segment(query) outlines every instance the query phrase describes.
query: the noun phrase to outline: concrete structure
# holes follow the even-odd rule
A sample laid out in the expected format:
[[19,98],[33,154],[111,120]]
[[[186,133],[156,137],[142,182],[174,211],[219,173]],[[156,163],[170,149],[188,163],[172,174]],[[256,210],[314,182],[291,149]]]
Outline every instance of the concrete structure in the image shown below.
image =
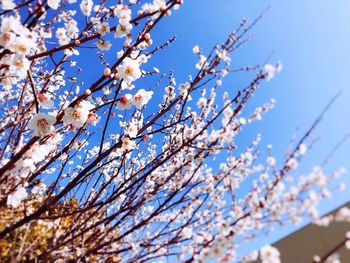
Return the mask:
[[[344,240],[346,232],[350,231],[350,223],[338,222],[334,221],[327,227],[310,224],[289,235],[275,243],[271,245],[275,247],[281,252],[281,263],[312,263],[315,255],[323,256]],[[340,259],[342,263],[350,263],[350,250],[347,250],[344,246],[336,252],[340,255]],[[348,203],[327,214],[335,215],[339,209],[345,206],[350,207],[350,203]]]
[[[273,245],[280,250],[282,263],[311,263],[314,255],[324,255],[328,252],[343,240],[346,232],[350,231],[350,223],[338,222],[332,222],[328,227],[324,227],[310,224],[293,233],[277,242]],[[348,250],[344,247],[337,251],[340,255],[341,262],[346,263],[350,263],[350,250]],[[335,214],[341,207],[340,207],[328,214]],[[350,202],[342,206],[342,207],[346,206],[350,207]]]

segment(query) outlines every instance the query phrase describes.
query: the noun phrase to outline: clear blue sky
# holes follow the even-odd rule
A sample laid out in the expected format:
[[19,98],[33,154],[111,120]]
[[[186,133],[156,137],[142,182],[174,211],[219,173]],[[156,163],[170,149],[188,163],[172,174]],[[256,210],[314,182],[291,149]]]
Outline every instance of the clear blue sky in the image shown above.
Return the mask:
[[[264,85],[250,103],[249,109],[259,106],[273,97],[277,100],[276,107],[259,122],[252,125],[239,138],[242,144],[250,142],[258,132],[263,134],[263,143],[274,145],[274,154],[281,160],[294,131],[299,127],[299,136],[308,128],[332,97],[339,91],[343,91],[342,96],[328,113],[314,134],[321,138],[302,163],[300,170],[305,173],[321,162],[334,145],[350,131],[350,89],[349,85],[350,69],[350,1],[346,0],[298,0],[292,1],[267,0],[185,0],[185,5],[170,17],[163,20],[152,35],[155,43],[161,43],[176,34],[178,40],[165,51],[161,51],[150,62],[148,66],[156,66],[164,73],[168,73],[170,69],[174,69],[178,84],[187,80],[187,75],[195,73],[194,65],[197,59],[192,53],[192,47],[197,43],[207,52],[216,43],[224,41],[229,32],[235,29],[242,18],[246,17],[253,21],[268,5],[271,9],[252,31],[253,37],[249,43],[232,56],[233,67],[261,64],[273,53],[272,62],[283,61],[283,71],[272,81]],[[341,166],[350,167],[350,140],[337,153],[331,161],[328,171]],[[322,205],[321,211],[326,212],[350,199],[349,190],[342,193],[336,193],[332,199]],[[242,87],[245,79],[241,73],[225,79],[223,87]],[[89,66],[85,76],[85,82],[89,83],[103,71]],[[279,231],[268,239],[272,243],[295,229],[287,226],[283,231]],[[244,248],[244,252],[263,244],[266,238]],[[88,65],[92,64],[93,55],[78,58]],[[156,95],[152,101],[157,106]],[[144,87],[149,89],[155,82],[149,82],[150,87]],[[343,177],[350,182],[350,176]],[[116,56],[114,51],[110,57]]]
[[[350,110],[350,89],[349,85],[350,69],[350,1],[344,0],[307,0],[288,1],[274,0],[199,0],[184,0],[186,5],[158,27],[159,36],[153,35],[156,42],[177,34],[177,42],[169,48],[165,61],[164,53],[154,58],[153,62],[157,63],[162,72],[174,67],[179,81],[186,80],[187,75],[194,71],[195,58],[190,50],[196,43],[208,51],[213,44],[222,42],[228,33],[235,28],[243,17],[253,19],[268,6],[272,7],[265,17],[253,30],[253,39],[233,57],[233,65],[239,66],[260,64],[273,53],[271,61],[282,60],[284,67],[283,72],[261,89],[251,102],[251,109],[267,101],[272,97],[277,100],[276,108],[260,122],[254,125],[240,138],[242,142],[250,142],[256,133],[262,133],[264,142],[274,144],[274,154],[281,158],[295,129],[299,127],[300,135],[308,128],[330,99],[339,91],[343,93],[314,134],[321,139],[301,164],[301,171],[306,173],[315,165],[321,162],[334,145],[346,134],[350,132],[349,114]],[[350,167],[350,142],[346,142],[332,159],[327,171],[341,166]],[[321,211],[326,212],[350,199],[348,190],[343,193],[338,193],[329,201],[322,205]],[[269,241],[275,241],[295,229],[288,227],[270,237]],[[238,85],[242,80],[239,74],[227,79],[223,86]],[[266,239],[256,242],[254,246],[263,244]],[[251,249],[254,245],[248,245],[244,251]],[[350,182],[348,173],[344,178]]]

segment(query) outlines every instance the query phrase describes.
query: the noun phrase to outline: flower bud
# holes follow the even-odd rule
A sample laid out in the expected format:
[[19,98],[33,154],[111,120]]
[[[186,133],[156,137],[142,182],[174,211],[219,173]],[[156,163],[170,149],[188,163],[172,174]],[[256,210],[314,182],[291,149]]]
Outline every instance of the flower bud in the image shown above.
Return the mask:
[[106,76],[109,76],[111,73],[111,69],[109,68],[105,68],[103,73],[105,77]]

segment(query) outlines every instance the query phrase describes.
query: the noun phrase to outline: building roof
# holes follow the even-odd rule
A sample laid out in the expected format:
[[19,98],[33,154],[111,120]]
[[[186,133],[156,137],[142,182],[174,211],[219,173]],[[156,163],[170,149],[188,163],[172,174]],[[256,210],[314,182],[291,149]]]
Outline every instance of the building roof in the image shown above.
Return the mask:
[[[323,256],[325,255],[344,240],[346,232],[350,231],[350,222],[341,222],[333,221],[327,226],[320,226],[313,224],[307,225],[278,241],[272,245],[280,251],[281,255],[281,263],[312,263],[314,255]],[[350,251],[343,246],[343,247],[336,252],[340,257],[341,262],[350,263]],[[335,209],[326,215],[325,216],[336,214],[338,210],[345,206],[350,208],[350,202]]]
[[[350,223],[346,222],[338,222],[334,221],[328,226],[319,226],[314,224],[310,224],[302,228],[277,242],[273,245],[281,251],[281,261],[284,263],[301,263],[312,262],[313,257],[316,255],[323,256],[344,240],[346,232],[350,231]],[[350,250],[347,250],[344,246],[336,252],[340,255],[341,262],[350,262]],[[350,203],[346,203],[326,215],[335,214],[340,209],[345,206],[350,207]]]

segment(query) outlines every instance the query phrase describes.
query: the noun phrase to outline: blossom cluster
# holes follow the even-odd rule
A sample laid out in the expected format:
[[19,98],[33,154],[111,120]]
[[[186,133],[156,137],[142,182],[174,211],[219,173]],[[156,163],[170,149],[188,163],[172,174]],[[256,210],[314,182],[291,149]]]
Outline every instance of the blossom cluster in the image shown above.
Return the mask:
[[24,79],[27,75],[27,71],[30,67],[30,61],[25,57],[35,51],[37,44],[37,34],[21,24],[20,17],[19,15],[15,16],[2,17],[0,29],[0,49],[2,53],[0,64],[2,65],[0,70],[1,82],[4,88],[5,89],[9,90],[11,86]]
[[[183,0],[170,0],[99,2],[90,0],[74,1],[52,0],[18,5],[10,0],[1,2],[2,10],[0,30],[1,62],[0,75],[3,89],[0,93],[1,108],[0,139],[0,205],[9,216],[0,223],[0,246],[1,254],[5,259],[40,262],[65,260],[91,262],[140,262],[165,259],[201,262],[216,260],[223,262],[234,260],[250,261],[259,257],[265,263],[279,263],[280,252],[268,245],[244,257],[237,254],[239,246],[277,226],[281,220],[297,225],[306,217],[315,222],[324,222],[317,212],[317,204],[332,194],[332,182],[336,182],[344,171],[338,170],[327,175],[322,167],[317,166],[308,174],[299,176],[297,167],[309,148],[308,136],[303,137],[293,149],[287,151],[285,158],[273,157],[272,146],[262,146],[262,135],[258,134],[249,145],[240,144],[238,136],[275,107],[276,100],[272,99],[252,110],[245,106],[265,81],[270,81],[282,68],[281,64],[264,64],[253,68],[240,66],[230,55],[245,43],[244,38],[254,24],[244,20],[222,45],[217,45],[208,53],[197,45],[191,50],[198,59],[188,79],[177,83],[176,71],[161,75],[158,68],[150,65],[153,57],[174,42],[173,38],[163,43],[153,43],[154,28],[182,5]],[[252,73],[252,79],[229,91],[224,88],[224,80],[238,66],[242,72]],[[349,211],[342,211],[338,217],[348,221]]]

